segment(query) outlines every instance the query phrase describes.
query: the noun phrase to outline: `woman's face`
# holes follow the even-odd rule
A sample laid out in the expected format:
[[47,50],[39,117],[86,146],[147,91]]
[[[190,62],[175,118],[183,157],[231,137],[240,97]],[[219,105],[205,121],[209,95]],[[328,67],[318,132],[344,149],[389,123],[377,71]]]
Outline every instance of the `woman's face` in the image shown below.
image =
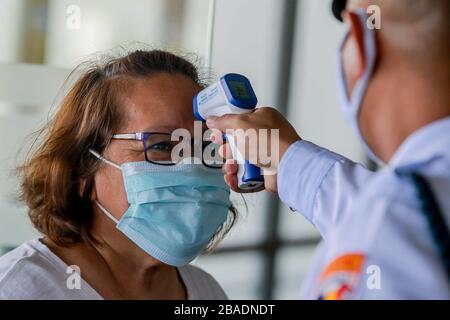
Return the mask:
[[[137,79],[130,84],[123,101],[125,118],[122,127],[117,133],[153,132],[170,133],[175,129],[182,128],[187,129],[193,134],[195,120],[192,109],[192,99],[201,90],[200,86],[186,76],[161,73],[147,78]],[[107,164],[102,164],[96,174],[95,179],[95,186],[92,198],[96,200],[110,212],[118,221],[129,207],[121,171]],[[109,246],[119,253],[136,256],[156,261],[145,253],[124,235],[115,228],[115,223],[102,213],[94,204],[94,223],[92,232]],[[145,161],[142,142],[130,140],[113,140],[102,156],[120,165],[127,162]]]

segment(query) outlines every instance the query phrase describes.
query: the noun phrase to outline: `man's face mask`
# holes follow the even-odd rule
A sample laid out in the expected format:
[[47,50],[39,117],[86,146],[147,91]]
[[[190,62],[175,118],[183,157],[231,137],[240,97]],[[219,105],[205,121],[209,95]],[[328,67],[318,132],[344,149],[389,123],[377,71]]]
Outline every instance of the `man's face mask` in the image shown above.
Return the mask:
[[187,264],[200,254],[222,224],[226,221],[230,205],[230,190],[224,181],[221,169],[211,169],[199,164],[188,164],[182,163],[171,166],[163,166],[150,163],[145,161],[125,163],[120,166],[104,158],[95,151],[89,150],[92,154],[106,163],[122,171],[127,198],[130,205],[128,209],[119,220],[115,219],[100,203],[96,202],[101,211],[116,223],[116,227],[144,251],[155,258],[169,265],[178,266]]
[[363,9],[357,11],[363,32],[364,42],[364,50],[366,66],[363,74],[356,83],[350,95],[347,93],[349,92],[344,71],[342,52],[350,33],[350,29],[346,32],[339,48],[337,56],[338,60],[337,67],[338,65],[337,76],[338,90],[341,108],[344,113],[345,117],[359,138],[370,158],[374,161],[381,164],[382,162],[369,147],[363,137],[359,125],[359,114],[362,102],[369,83],[372,76],[376,60],[376,48],[375,35],[374,31],[368,28],[366,24],[368,16]]

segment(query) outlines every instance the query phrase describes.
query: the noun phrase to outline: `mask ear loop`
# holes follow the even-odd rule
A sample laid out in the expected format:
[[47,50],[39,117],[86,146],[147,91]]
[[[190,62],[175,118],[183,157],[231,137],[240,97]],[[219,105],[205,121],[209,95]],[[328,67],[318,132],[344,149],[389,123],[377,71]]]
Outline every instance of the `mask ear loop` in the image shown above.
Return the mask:
[[122,167],[117,164],[105,158],[98,153],[92,149],[89,149],[89,152],[99,159],[112,166],[122,171]]
[[359,9],[355,12],[357,13],[362,27],[364,31],[364,47],[366,62],[366,68],[361,78],[356,83],[351,93],[349,92],[344,73],[342,59],[342,50],[349,35],[350,31],[350,27],[347,28],[345,36],[339,47],[337,56],[338,75],[338,94],[341,102],[340,104],[345,116],[359,137],[361,141],[364,141],[363,146],[370,158],[379,164],[383,164],[383,162],[370,148],[364,140],[357,123],[352,120],[357,118],[360,111],[360,107],[366,91],[375,66],[377,56],[376,45],[375,32],[367,27],[366,22],[368,16],[363,9]]
[[369,84],[370,78],[372,77],[376,61],[377,55],[377,50],[375,42],[375,34],[374,30],[369,29],[366,24],[366,20],[368,17],[367,13],[361,9],[356,10],[361,25],[364,32],[364,45],[365,57],[366,63],[365,70],[362,76],[357,82],[353,91],[355,94],[350,97],[350,103],[353,109],[357,107],[355,106],[360,106],[365,95]]
[[[105,158],[95,151],[91,149],[89,149],[89,152],[102,161],[122,171],[122,168],[118,165],[115,163]],[[110,213],[96,200],[94,200],[94,201],[101,211],[109,218],[117,224],[118,224],[119,220],[118,220]]]
[[343,49],[349,37],[351,29],[348,25],[345,31],[345,35],[339,44],[336,56],[336,64],[338,69],[337,78],[337,83],[339,87],[338,93],[340,101],[340,107],[346,106],[343,111],[347,112],[346,108],[351,106],[351,94],[348,89],[346,81],[345,74],[343,69],[342,54]]
[[109,218],[117,224],[119,223],[119,220],[117,219],[111,214],[96,200],[95,201],[96,204],[102,212]]

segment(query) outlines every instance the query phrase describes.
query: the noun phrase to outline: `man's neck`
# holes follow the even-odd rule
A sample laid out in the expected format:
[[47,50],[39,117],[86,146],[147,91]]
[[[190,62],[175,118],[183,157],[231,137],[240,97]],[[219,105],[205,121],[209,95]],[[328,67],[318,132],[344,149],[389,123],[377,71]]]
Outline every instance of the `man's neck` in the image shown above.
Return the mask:
[[371,111],[366,113],[364,119],[361,119],[363,127],[368,128],[363,133],[368,143],[375,152],[387,164],[399,148],[411,134],[424,127],[436,121],[450,116],[450,97],[444,83],[431,82],[430,80],[425,81],[419,78],[409,78],[407,82],[405,79],[399,79],[397,85],[390,87],[386,86],[380,90],[384,94],[370,97],[370,101],[377,101],[366,108]]

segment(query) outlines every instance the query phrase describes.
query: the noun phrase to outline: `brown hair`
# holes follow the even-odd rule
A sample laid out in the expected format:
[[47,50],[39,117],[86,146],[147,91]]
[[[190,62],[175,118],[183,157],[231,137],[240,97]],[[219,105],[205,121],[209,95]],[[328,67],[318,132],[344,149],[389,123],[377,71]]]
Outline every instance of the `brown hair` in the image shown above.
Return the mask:
[[[197,69],[194,64],[183,58],[168,52],[156,50],[145,51],[138,50],[117,58],[108,58],[102,62],[83,64],[75,70],[87,66],[62,101],[59,109],[46,125],[38,132],[38,137],[42,135],[41,142],[31,149],[28,158],[18,171],[21,182],[20,199],[24,201],[29,209],[28,214],[35,228],[59,245],[66,246],[76,243],[90,240],[95,241],[90,232],[93,219],[91,196],[95,173],[99,165],[99,160],[88,152],[91,147],[102,154],[110,142],[112,134],[117,131],[123,119],[119,93],[128,79],[147,77],[157,73],[182,74],[203,87]],[[219,238],[229,231],[237,217],[236,211],[231,207],[228,221],[221,227],[208,247],[212,248]]]

